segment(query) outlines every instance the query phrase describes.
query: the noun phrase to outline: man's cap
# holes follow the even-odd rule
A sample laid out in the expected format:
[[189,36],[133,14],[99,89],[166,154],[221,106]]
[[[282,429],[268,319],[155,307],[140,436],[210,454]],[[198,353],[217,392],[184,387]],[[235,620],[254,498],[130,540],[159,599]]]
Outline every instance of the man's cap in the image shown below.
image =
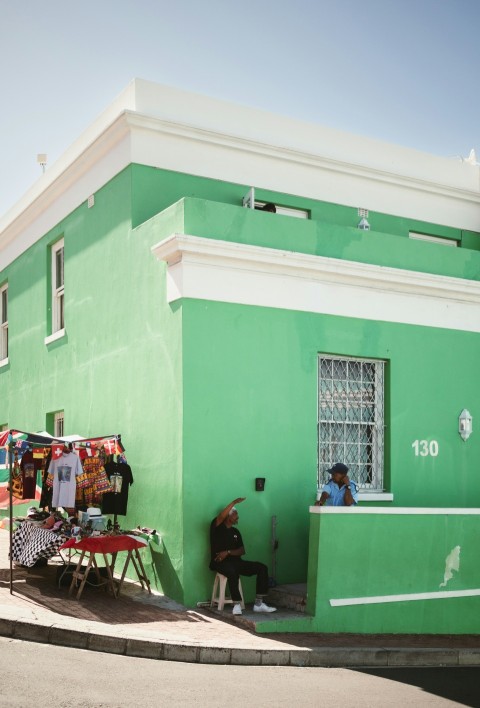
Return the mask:
[[341,463],[336,463],[328,470],[328,473],[332,474],[336,473],[340,473],[344,475],[348,473],[349,469],[345,464]]

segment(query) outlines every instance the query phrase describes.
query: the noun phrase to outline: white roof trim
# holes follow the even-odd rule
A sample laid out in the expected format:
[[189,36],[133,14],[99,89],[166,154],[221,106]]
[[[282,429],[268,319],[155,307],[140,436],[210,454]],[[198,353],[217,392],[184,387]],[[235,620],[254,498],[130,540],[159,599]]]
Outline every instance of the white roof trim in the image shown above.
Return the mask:
[[[4,267],[130,163],[138,163],[304,197],[344,204],[480,232],[480,169],[475,166],[362,137],[136,79],[113,103],[44,174],[25,195],[0,221],[0,268]],[[19,243],[9,248],[18,239]]]

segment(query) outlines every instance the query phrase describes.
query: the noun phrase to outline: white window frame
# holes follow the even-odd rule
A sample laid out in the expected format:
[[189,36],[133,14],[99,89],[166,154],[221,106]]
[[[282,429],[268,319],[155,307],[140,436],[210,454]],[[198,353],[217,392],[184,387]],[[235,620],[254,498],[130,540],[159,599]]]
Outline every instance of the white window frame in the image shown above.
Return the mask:
[[[276,214],[288,216],[296,218],[305,219],[309,219],[309,212],[306,210],[296,208],[281,206],[275,203],[276,210]],[[254,206],[255,209],[261,209],[269,202],[259,201],[255,201]]]
[[4,284],[0,289],[0,366],[7,365],[9,360],[8,357],[8,284]]
[[409,233],[409,238],[416,240],[427,242],[434,243],[450,247],[458,247],[458,242],[454,239],[435,236],[420,233],[411,231]]
[[[384,490],[385,408],[385,361],[358,357],[338,356],[324,353],[320,353],[318,357],[318,384],[317,388],[318,406],[318,426],[317,430],[318,450],[317,480],[319,490],[327,480],[326,469],[336,462],[352,463],[347,459],[346,451],[348,442],[346,432],[348,426],[350,430],[365,425],[365,430],[370,430],[371,438],[369,445],[372,449],[371,481],[363,484],[361,479],[357,479],[354,470],[350,473],[353,480],[358,484],[362,500],[368,499],[385,501],[393,499],[393,496],[383,494]],[[364,425],[361,415],[359,420],[355,421],[347,420],[347,414],[336,419],[334,413],[328,409],[335,406],[335,393],[332,376],[331,403],[328,402],[322,393],[322,377],[321,368],[322,360],[327,360],[339,363],[344,362],[349,364],[360,365],[370,364],[374,366],[374,390],[373,394],[374,420],[369,419]],[[344,428],[344,438],[331,442],[323,443],[321,439],[330,438],[327,432],[330,425]],[[348,411],[349,401],[349,378],[345,376],[345,388],[347,392],[345,406]],[[339,386],[343,387],[340,379],[336,379]],[[324,382],[331,380],[323,378]],[[320,430],[323,424],[324,431]],[[357,384],[359,379],[354,379]]]
[[59,411],[54,414],[54,438],[60,438],[64,437],[64,411]]
[[[289,216],[297,218],[306,219],[310,219],[310,214],[308,210],[290,207],[282,206],[275,203],[276,211],[277,214]],[[270,202],[262,201],[255,200],[255,188],[252,186],[244,197],[242,202],[244,207],[254,209],[260,209]]]
[[[62,238],[51,246],[51,267],[52,271],[51,275],[52,281],[52,335],[60,336],[60,333],[64,333],[65,329],[64,314],[64,239]],[[57,277],[58,275],[57,261],[61,251],[61,275],[59,285]]]

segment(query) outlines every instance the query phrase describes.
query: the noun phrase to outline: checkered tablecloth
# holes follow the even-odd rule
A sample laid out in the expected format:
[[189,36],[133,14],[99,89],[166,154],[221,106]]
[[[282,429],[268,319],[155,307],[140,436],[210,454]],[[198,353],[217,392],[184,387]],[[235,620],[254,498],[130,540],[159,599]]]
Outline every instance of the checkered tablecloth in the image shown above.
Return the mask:
[[65,536],[46,529],[43,529],[28,521],[24,521],[13,535],[12,542],[12,560],[26,567],[33,567],[36,561],[40,558],[50,558],[57,554],[61,546],[66,540]]

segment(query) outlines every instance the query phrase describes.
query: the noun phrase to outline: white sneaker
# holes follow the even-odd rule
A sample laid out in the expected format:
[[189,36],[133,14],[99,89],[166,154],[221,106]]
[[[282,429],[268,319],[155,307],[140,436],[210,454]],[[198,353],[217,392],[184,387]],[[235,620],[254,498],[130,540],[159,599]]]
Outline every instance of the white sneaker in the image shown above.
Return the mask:
[[241,604],[239,603],[235,603],[232,610],[232,615],[242,615],[242,611]]
[[277,608],[269,606],[264,602],[263,602],[259,605],[254,605],[253,608],[254,612],[269,613],[275,612]]

